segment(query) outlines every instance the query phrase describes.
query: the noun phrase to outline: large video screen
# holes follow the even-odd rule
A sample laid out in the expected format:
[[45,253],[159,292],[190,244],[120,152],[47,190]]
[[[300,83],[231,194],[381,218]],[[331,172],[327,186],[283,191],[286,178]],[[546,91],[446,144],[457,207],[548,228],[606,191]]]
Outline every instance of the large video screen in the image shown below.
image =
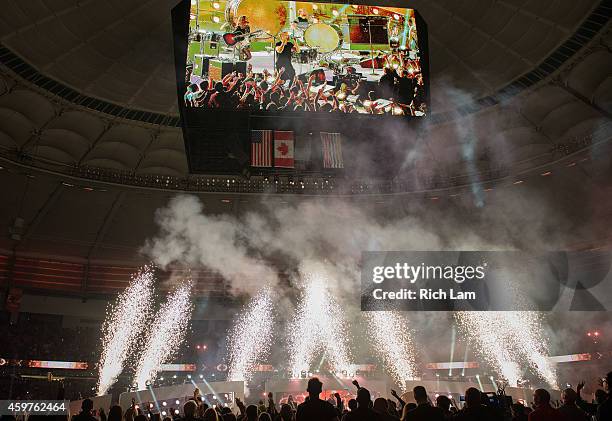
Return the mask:
[[268,0],[196,0],[191,2],[191,7],[183,101],[187,108],[221,109],[267,113],[302,112],[423,116],[428,114],[427,94],[422,67],[422,53],[419,49],[419,36],[414,9],[364,5]]

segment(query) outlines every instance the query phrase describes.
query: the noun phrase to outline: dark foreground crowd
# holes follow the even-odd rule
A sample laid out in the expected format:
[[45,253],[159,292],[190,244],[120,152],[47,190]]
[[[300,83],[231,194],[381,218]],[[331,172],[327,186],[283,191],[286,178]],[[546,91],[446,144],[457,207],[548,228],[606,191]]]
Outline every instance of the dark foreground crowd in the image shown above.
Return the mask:
[[[511,402],[500,389],[495,396],[488,395],[475,388],[468,388],[465,393],[465,404],[460,409],[455,401],[444,395],[439,395],[433,403],[423,385],[413,389],[415,403],[407,403],[393,390],[393,399],[377,398],[372,401],[370,391],[353,381],[357,388],[356,399],[349,400],[346,409],[339,394],[335,393],[335,404],[319,398],[324,386],[317,378],[311,378],[308,383],[306,400],[298,405],[291,396],[278,407],[269,393],[267,404],[260,400],[259,405],[246,405],[236,398],[237,414],[227,407],[210,407],[196,395],[184,404],[182,414],[160,418],[159,414],[144,413],[135,403],[124,411],[119,405],[111,407],[108,414],[101,410],[94,416],[92,400],[84,399],[81,413],[72,417],[73,421],[272,421],[448,421],[612,421],[612,402],[611,393],[612,371],[602,381],[602,389],[597,389],[593,403],[582,399],[581,393],[584,383],[579,384],[576,390],[569,388],[562,391],[561,402],[552,404],[549,392],[543,388],[534,391],[532,405],[528,407],[519,402]],[[44,421],[38,416],[31,416],[28,421]]]

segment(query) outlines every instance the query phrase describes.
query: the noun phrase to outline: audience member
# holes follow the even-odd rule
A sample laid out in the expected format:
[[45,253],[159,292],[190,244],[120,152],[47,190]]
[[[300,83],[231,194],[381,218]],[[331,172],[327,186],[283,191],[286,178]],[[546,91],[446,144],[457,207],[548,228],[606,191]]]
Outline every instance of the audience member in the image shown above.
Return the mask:
[[359,387],[356,398],[357,404],[357,408],[347,414],[346,421],[382,421],[385,419],[378,412],[373,410],[372,407],[371,395],[368,389],[363,387]]
[[607,373],[606,378],[602,380],[607,392],[606,398],[599,406],[596,413],[596,417],[597,421],[611,421],[612,419],[612,371]]
[[123,412],[121,406],[117,405],[113,405],[110,409],[108,414],[107,421],[122,421],[123,417]]
[[414,398],[417,404],[417,408],[411,409],[406,406],[403,414],[402,421],[443,421],[444,419],[442,409],[431,406],[426,389],[422,386],[417,386],[413,388]]
[[436,406],[441,410],[443,414],[444,420],[448,420],[452,419],[453,413],[451,410],[451,406],[452,404],[451,400],[448,396],[444,395],[439,395],[436,399]]
[[323,421],[338,420],[338,415],[336,409],[326,401],[320,399],[319,396],[322,391],[322,384],[317,377],[309,379],[307,388],[308,396],[308,400],[299,405],[297,411],[296,421],[305,421],[318,420]]
[[527,413],[526,408],[523,404],[516,402],[518,403],[513,403],[511,406],[511,411],[512,421],[528,421],[528,417]]
[[561,398],[562,402],[562,406],[559,407],[558,410],[562,415],[565,419],[565,421],[588,421],[588,415],[581,409],[576,405],[577,393],[571,388],[566,388],[562,393]]
[[380,397],[374,400],[373,408],[375,412],[379,414],[382,420],[387,421],[399,421],[399,417],[395,416],[390,413],[388,404],[387,399]]
[[483,404],[481,391],[473,387],[467,389],[465,393],[465,405],[453,418],[453,420],[462,421],[487,421],[496,419],[495,415],[492,410]]
[[72,421],[98,421],[92,414],[93,408],[93,401],[90,399],[83,399],[81,406],[81,412],[78,414],[72,417]]
[[534,403],[534,411],[528,415],[528,421],[561,421],[563,420],[562,416],[559,411],[553,408],[550,404],[550,396],[549,392],[544,389],[536,389],[533,395]]

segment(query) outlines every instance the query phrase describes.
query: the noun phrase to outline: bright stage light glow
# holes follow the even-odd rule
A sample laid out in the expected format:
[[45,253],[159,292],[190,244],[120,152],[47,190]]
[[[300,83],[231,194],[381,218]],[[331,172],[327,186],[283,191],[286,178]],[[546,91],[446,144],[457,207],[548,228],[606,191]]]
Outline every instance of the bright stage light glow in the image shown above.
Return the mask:
[[266,357],[270,350],[270,341],[274,321],[272,300],[270,288],[263,288],[250,302],[235,322],[228,336],[229,340],[229,365],[227,381],[246,381],[252,377],[253,370],[258,361]]
[[405,390],[405,384],[406,380],[414,379],[417,375],[416,356],[414,345],[412,339],[412,333],[408,325],[408,321],[405,316],[397,312],[387,311],[373,311],[364,313],[368,324],[368,331],[373,347],[381,357],[385,368],[402,390]]
[[148,266],[144,266],[137,274],[133,275],[131,282],[124,292],[119,295],[114,305],[109,306],[102,329],[102,337],[100,341],[103,347],[98,373],[97,395],[105,395],[122,371],[129,352],[130,347],[135,341],[140,332],[146,327],[153,297],[153,286],[154,276],[152,271]]
[[148,335],[149,339],[135,371],[134,383],[138,384],[139,390],[145,390],[147,381],[154,381],[163,363],[170,360],[177,352],[184,340],[188,325],[191,318],[192,305],[191,300],[192,282],[188,280],[181,283],[167,298],[161,309],[157,314],[152,324]]

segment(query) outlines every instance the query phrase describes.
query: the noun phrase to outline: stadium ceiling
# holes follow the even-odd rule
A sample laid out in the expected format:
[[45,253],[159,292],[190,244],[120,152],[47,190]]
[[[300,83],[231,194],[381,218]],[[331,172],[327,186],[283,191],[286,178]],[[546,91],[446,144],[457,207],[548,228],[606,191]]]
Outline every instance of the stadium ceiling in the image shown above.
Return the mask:
[[[74,89],[79,93],[133,109],[174,116],[177,112],[170,10],[177,0],[121,1],[13,1],[3,2],[1,43],[43,74]],[[494,94],[540,65],[557,49],[574,36],[579,35],[556,61],[561,61],[591,38],[605,16],[605,10],[596,11],[608,2],[597,0],[544,2],[519,0],[494,1],[490,0],[455,1],[451,2],[414,0],[409,5],[418,9],[428,23],[432,78],[432,109],[439,112],[454,108],[468,97],[478,99]],[[448,98],[449,87],[456,91],[456,96]],[[585,29],[580,27],[590,18],[591,22]],[[590,16],[595,10],[600,18]]]
[[[54,256],[75,261],[122,262],[141,261],[137,254],[145,238],[155,233],[154,211],[185,186],[194,186],[209,213],[244,213],[259,206],[260,199],[226,188],[208,189],[206,182],[193,181],[188,174],[181,130],[176,126],[177,108],[170,13],[177,0],[60,0],[5,1],[0,19],[0,178],[4,196],[0,209],[0,255]],[[591,133],[603,133],[602,141],[609,140],[612,109],[612,36],[609,23],[610,1],[574,1],[478,0],[464,1],[416,0],[409,3],[418,9],[428,23],[434,115],[457,114],[455,121],[442,119],[427,132],[428,148],[413,171],[450,174],[465,172],[460,142],[452,142],[467,117],[477,137],[475,155],[491,162],[493,167],[518,169],[504,175],[502,182],[511,187],[515,176],[525,171],[537,180],[535,186],[550,195],[562,196],[562,204],[572,207],[579,201],[570,186],[582,186],[581,192],[593,188],[600,224],[612,215],[608,183],[603,186],[593,174],[610,175],[610,163],[589,165],[589,151],[579,156],[577,151],[592,144]],[[367,200],[382,213],[395,213],[414,198],[384,196]],[[470,190],[438,192],[439,185],[418,196],[437,207],[456,192],[470,198]],[[471,109],[460,106],[467,100],[484,98],[490,106],[464,117]],[[496,102],[499,94],[520,91],[502,104]],[[595,232],[598,241],[609,241],[612,234],[602,230]],[[544,177],[549,162],[554,162],[553,177]],[[508,148],[497,154],[491,154],[503,143]],[[277,201],[301,200],[281,196]]]
[[[4,2],[0,23],[0,151],[11,150],[60,165],[104,168],[128,173],[184,177],[187,171],[183,140],[178,124],[170,13],[177,0],[123,1],[14,1]],[[516,160],[542,152],[567,134],[577,135],[611,117],[612,82],[609,76],[612,61],[609,19],[612,12],[610,1],[583,1],[563,0],[548,2],[519,0],[417,1],[409,3],[419,10],[428,23],[432,82],[432,121],[440,124],[426,135],[434,144],[448,141],[447,121],[478,111],[479,132],[485,136],[480,144],[486,149],[490,140],[489,128],[494,127],[516,141],[513,156]],[[445,165],[443,157],[432,156],[427,158]],[[445,147],[444,155],[453,156],[457,151]],[[510,98],[502,106],[503,110],[496,109],[499,100]]]

